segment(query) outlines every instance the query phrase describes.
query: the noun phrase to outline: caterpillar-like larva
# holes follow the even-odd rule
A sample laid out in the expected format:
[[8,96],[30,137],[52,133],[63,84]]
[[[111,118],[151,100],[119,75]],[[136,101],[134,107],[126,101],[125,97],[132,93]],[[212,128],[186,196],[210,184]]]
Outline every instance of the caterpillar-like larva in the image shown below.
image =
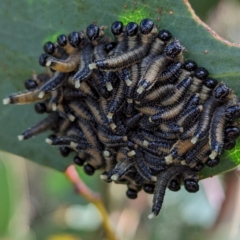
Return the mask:
[[94,24],[89,25],[85,30],[71,33],[67,35],[62,34],[56,39],[56,43],[48,42],[44,45],[44,52],[39,59],[39,64],[47,68],[47,73],[35,74],[24,83],[26,90],[19,93],[12,94],[3,100],[3,104],[20,104],[35,103],[34,108],[37,113],[47,115],[37,124],[23,132],[18,138],[22,140],[30,138],[48,130],[54,132],[45,140],[49,145],[58,146],[62,156],[67,157],[71,152],[75,152],[74,163],[83,167],[86,174],[91,175],[99,168],[102,172],[100,178],[108,183],[113,182],[127,185],[126,195],[129,199],[136,199],[140,190],[153,195],[153,207],[149,218],[157,216],[161,209],[166,189],[173,191],[179,191],[182,183],[188,192],[194,192],[198,191],[199,172],[205,167],[215,167],[219,162],[223,151],[234,148],[240,133],[237,122],[240,117],[240,103],[238,98],[230,88],[223,83],[218,83],[204,67],[199,67],[194,60],[184,60],[184,46],[176,39],[172,39],[172,34],[164,29],[158,30],[152,20],[144,19],[138,24],[130,21],[126,26],[118,20],[111,25],[111,31],[114,37],[114,41],[104,33],[105,26],[100,27]]

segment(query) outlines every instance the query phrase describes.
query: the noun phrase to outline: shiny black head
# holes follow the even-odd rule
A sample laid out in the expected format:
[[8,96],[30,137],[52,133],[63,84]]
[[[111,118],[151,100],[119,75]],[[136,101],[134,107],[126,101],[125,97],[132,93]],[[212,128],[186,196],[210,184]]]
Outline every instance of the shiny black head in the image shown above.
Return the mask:
[[126,27],[126,31],[128,36],[136,36],[138,32],[138,24],[134,22],[129,22],[131,23],[128,23]]
[[220,159],[221,158],[217,157],[214,159],[208,159],[205,164],[209,167],[212,168],[218,165],[220,161]]
[[161,30],[160,30],[158,34],[158,38],[164,42],[168,42],[172,37],[172,34],[167,30],[163,29]]
[[223,100],[229,96],[230,92],[229,86],[228,88],[226,85],[227,84],[222,83],[220,84],[215,88],[214,92],[214,96],[216,100]]
[[88,26],[86,32],[86,33],[88,37],[91,41],[95,40],[98,36],[99,38],[99,34],[100,30],[98,26],[94,24],[92,24]]
[[46,42],[43,47],[44,52],[47,54],[53,55],[52,54],[54,53],[55,49],[55,47],[53,43],[51,42]]
[[136,199],[138,195],[137,192],[137,191],[130,189],[128,189],[126,193],[126,196],[130,199]]
[[149,194],[153,194],[154,192],[155,186],[152,184],[145,184],[143,187],[143,189],[145,192]]
[[140,24],[140,32],[144,35],[145,35],[149,34],[152,30],[154,26],[154,24],[152,20],[148,19],[143,19]]
[[204,85],[211,89],[214,89],[217,85],[218,84],[217,80],[216,80],[212,78],[208,77],[209,78],[206,78],[203,82]]
[[71,150],[71,149],[65,146],[61,146],[59,149],[60,152],[63,157],[66,157],[70,154]]
[[39,64],[42,66],[46,66],[46,61],[48,57],[46,54],[41,54],[41,56],[39,58]]
[[33,90],[37,88],[37,84],[36,81],[33,80],[33,79],[29,79],[25,81],[24,85],[27,90]]
[[85,159],[81,158],[77,156],[75,156],[74,159],[74,163],[78,165],[79,166],[83,166],[85,162]]
[[227,126],[225,129],[225,139],[237,139],[240,135],[240,131],[238,127],[234,126]]
[[224,140],[224,146],[223,146],[225,150],[229,150],[233,149],[236,145],[236,140],[232,139],[226,139],[228,140]]
[[95,173],[95,169],[92,165],[88,164],[85,164],[83,170],[84,168],[84,172],[88,175],[90,176],[94,174]]
[[199,163],[192,169],[197,172],[201,171],[204,167],[204,164],[203,163]]
[[75,48],[79,47],[80,43],[81,43],[81,39],[79,33],[75,32],[73,32],[68,35],[68,40],[70,45]]
[[188,179],[184,181],[184,186],[187,191],[191,193],[194,193],[198,191],[199,190],[199,186],[197,181],[190,179]]
[[196,69],[194,73],[194,76],[199,79],[202,80],[203,80],[207,78],[209,74],[208,70],[202,67],[200,67]]
[[175,179],[172,179],[168,185],[169,190],[174,191],[174,192],[179,191],[181,187],[179,181]]
[[183,63],[183,68],[188,71],[191,72],[191,71],[195,71],[197,68],[197,63],[195,61],[191,60],[186,60],[184,64]]
[[123,32],[124,28],[124,26],[122,22],[118,21],[117,21],[113,23],[111,27],[111,31],[113,35],[117,35],[116,36],[121,34]]
[[63,47],[67,45],[67,36],[63,34],[61,35],[59,35],[57,39],[57,43],[58,43],[60,47]]
[[45,103],[36,103],[34,107],[36,112],[36,113],[41,114],[45,113],[46,111],[46,107]]
[[108,53],[116,47],[117,43],[115,42],[109,42],[111,43],[107,43],[105,46],[105,51]]
[[227,120],[232,121],[238,118],[240,118],[240,106],[239,104],[237,105],[231,106],[226,109],[226,116]]
[[172,41],[169,45],[168,43],[168,45],[165,49],[165,52],[166,56],[171,57],[169,58],[174,58],[178,56],[184,49],[181,45],[179,41],[177,40]]

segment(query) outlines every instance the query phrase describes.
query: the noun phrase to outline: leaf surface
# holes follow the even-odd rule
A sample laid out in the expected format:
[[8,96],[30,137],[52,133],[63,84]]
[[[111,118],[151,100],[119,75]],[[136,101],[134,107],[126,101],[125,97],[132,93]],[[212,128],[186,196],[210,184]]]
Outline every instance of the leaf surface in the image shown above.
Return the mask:
[[[45,70],[38,66],[38,58],[42,51],[43,44],[47,41],[55,41],[57,36],[62,33],[67,33],[84,29],[91,23],[110,26],[113,21],[121,19],[125,23],[132,21],[138,21],[147,17],[153,19],[158,26],[169,30],[187,48],[186,58],[195,60],[199,65],[207,68],[213,77],[228,84],[240,96],[240,86],[239,82],[240,72],[239,64],[240,54],[240,47],[236,44],[232,44],[223,41],[205,25],[200,23],[199,19],[195,16],[189,7],[188,1],[181,0],[177,1],[167,0],[130,1],[126,0],[112,1],[101,0],[97,1],[90,0],[86,1],[82,0],[70,1],[55,0],[48,1],[44,0],[34,1],[30,0],[20,1],[12,1],[2,0],[0,11],[0,27],[1,31],[0,46],[0,77],[1,81],[0,96],[3,98],[14,92],[24,90],[24,80],[30,78],[33,71],[40,73]],[[20,155],[33,161],[62,171],[72,162],[72,157],[66,159],[60,156],[57,149],[47,145],[44,141],[45,135],[21,142],[17,141],[17,135],[44,117],[34,113],[33,105],[19,106],[0,105],[1,114],[0,121],[1,126],[0,139],[0,149]],[[202,177],[206,177],[232,169],[240,163],[239,143],[234,150],[227,153],[222,157],[222,163],[216,168],[202,171]]]

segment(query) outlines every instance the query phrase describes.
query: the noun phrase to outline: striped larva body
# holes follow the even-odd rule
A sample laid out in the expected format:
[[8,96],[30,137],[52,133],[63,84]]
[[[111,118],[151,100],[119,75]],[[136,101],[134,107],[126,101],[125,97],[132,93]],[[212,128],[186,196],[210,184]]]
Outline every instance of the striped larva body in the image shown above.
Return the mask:
[[193,145],[190,140],[178,140],[172,147],[170,151],[170,155],[166,156],[165,159],[167,164],[171,164],[173,161],[173,159],[182,160],[183,160],[183,155],[193,147]]
[[184,79],[187,78],[192,77],[194,76],[194,72],[197,68],[197,63],[194,61],[190,60],[186,60],[182,66],[182,70],[178,78],[178,82],[180,82]]
[[210,147],[212,151],[211,155],[210,156],[209,155],[210,159],[214,159],[216,156],[221,154],[223,150],[224,142],[224,129],[226,122],[225,114],[226,106],[227,105],[222,105],[215,110],[211,123],[210,127],[209,138]]
[[110,102],[109,105],[108,115],[107,116],[110,121],[112,121],[112,118],[115,112],[120,108],[123,103],[123,100],[125,96],[126,87],[124,82],[120,81],[118,89],[116,89]]
[[98,130],[98,135],[99,139],[102,143],[108,147],[126,146],[127,144],[128,137],[127,136],[115,135],[111,134],[111,132],[109,132],[101,127],[99,127]]
[[23,140],[28,139],[39,134],[44,132],[56,126],[57,125],[58,115],[57,113],[52,113],[49,115],[44,119],[35,125],[31,127],[25,131],[20,135],[19,134],[18,138],[20,141]]
[[[3,98],[3,103],[4,105],[9,104],[27,104],[37,102],[40,100],[38,96],[39,95],[39,91],[37,88],[36,90],[30,91],[25,91],[17,93],[15,93],[11,95],[4,99]],[[42,100],[48,99],[50,95],[49,93],[45,95]]]
[[190,87],[192,82],[192,79],[190,78],[186,78],[176,85],[176,87],[165,96],[161,101],[161,105],[166,106],[171,105],[175,103],[180,101],[186,94]]
[[[185,161],[187,165],[190,165],[196,163],[194,162],[195,160],[195,156],[198,156],[199,153],[206,144],[207,144],[208,140],[206,137],[205,139],[204,139],[199,143],[193,146],[190,150],[191,151],[186,152],[186,154],[184,156]],[[203,160],[202,158],[201,160]]]
[[203,109],[203,106],[201,105],[199,106],[193,106],[185,111],[184,110],[185,115],[184,113],[177,121],[177,124],[183,128],[183,130],[187,129],[193,125],[195,125],[194,124],[198,118]]
[[48,57],[46,61],[46,66],[50,66],[53,69],[60,72],[64,72],[66,73],[71,72],[76,69],[79,64],[79,60],[80,50],[76,49],[73,50],[75,51],[70,54],[67,59],[59,59],[52,57]]
[[[141,79],[138,84],[138,85],[137,93],[141,95],[144,90],[149,90],[153,87],[156,82],[157,81],[166,80],[166,78],[159,78],[164,70],[166,66],[169,62],[174,61],[177,57],[183,50],[183,49],[178,40],[175,40],[171,42],[166,46],[164,54],[157,56],[151,61],[151,65],[146,69],[144,74],[142,75]],[[165,75],[169,78],[171,76]]]
[[69,105],[69,107],[74,113],[77,117],[84,120],[88,122],[93,122],[93,116],[90,111],[86,106],[84,103],[76,101],[72,101]]
[[115,71],[129,66],[140,61],[141,59],[147,55],[150,49],[151,44],[150,44],[153,37],[156,33],[156,28],[152,21],[148,19],[145,19],[141,21],[140,25],[141,41],[142,45],[137,48],[134,48],[134,49],[115,57],[110,57],[105,59],[99,60],[94,62],[94,64],[90,65],[90,68],[97,68],[104,71]]
[[57,105],[58,107],[59,103],[60,105],[63,99],[63,90],[62,88],[58,88],[58,89],[51,91],[51,97],[49,103],[53,111],[56,111],[57,109]]
[[198,140],[202,139],[206,134],[210,127],[211,119],[213,115],[215,108],[219,106],[221,102],[223,102],[227,100],[227,99],[231,97],[231,91],[229,91],[229,88],[224,84],[219,84],[215,89],[213,94],[212,97],[207,100],[203,106],[203,110],[201,114],[197,129],[195,132],[191,141],[195,144]]
[[95,130],[92,125],[87,122],[83,120],[79,121],[78,120],[78,124],[82,131],[83,131],[84,135],[89,143],[93,146],[94,146],[98,149],[100,150],[102,149],[102,145],[97,136],[95,132]]
[[217,85],[217,81],[214,79],[207,77],[209,78],[207,78],[203,81],[203,85],[201,90],[200,93],[200,102],[203,103],[207,100],[208,100],[211,95],[211,94],[213,90],[216,86]]
[[158,112],[151,116],[149,119],[150,122],[156,122],[156,123],[172,121],[176,119],[179,114],[182,110],[182,108],[185,104],[184,102],[180,102],[180,103],[172,107],[167,107],[163,108]]
[[57,89],[62,86],[64,82],[65,82],[67,78],[67,74],[66,73],[56,72],[52,78],[47,82],[41,86],[39,90],[39,94],[38,96],[41,100],[45,94],[52,91]]
[[103,113],[99,107],[97,103],[91,100],[87,100],[89,101],[86,101],[86,105],[87,105],[92,114],[91,114],[97,123],[106,128],[107,128],[109,127],[105,127],[108,126],[107,122],[108,122],[106,117],[105,117]]
[[138,151],[135,158],[135,166],[138,171],[138,172],[143,178],[144,179],[148,181],[152,181],[155,182],[157,178],[156,177],[152,175],[151,171],[145,163],[144,165],[144,157],[143,153]]
[[209,72],[204,68],[201,67],[197,68],[194,72],[193,83],[190,89],[190,92],[193,93],[197,93],[201,90],[203,83],[203,82],[208,76]]
[[141,71],[141,75],[143,75],[146,69],[153,59],[158,55],[162,54],[166,45],[170,40],[172,38],[172,34],[168,31],[163,29],[164,30],[160,30],[157,36],[154,40],[152,44],[151,48],[148,55],[141,61],[140,67]]
[[146,92],[146,94],[143,99],[138,103],[140,104],[146,104],[153,101],[153,102],[157,101],[158,102],[169,92],[174,89],[174,85],[172,84],[167,84],[165,85],[160,85],[155,88],[153,88],[148,92]]
[[163,201],[165,194],[166,189],[171,179],[179,174],[180,174],[188,169],[188,167],[180,165],[176,165],[168,168],[169,169],[165,171],[160,174],[157,179],[157,183],[155,189],[155,193],[153,198],[153,202],[152,213],[147,217],[150,219],[157,216],[159,213],[161,209]]
[[172,83],[176,82],[177,79],[179,79],[179,75],[180,77],[182,71],[181,66],[182,68],[182,63],[178,62],[174,62],[172,63],[166,67],[166,69],[158,76],[158,80],[156,81],[160,81],[163,82],[163,83],[167,81],[167,82]]

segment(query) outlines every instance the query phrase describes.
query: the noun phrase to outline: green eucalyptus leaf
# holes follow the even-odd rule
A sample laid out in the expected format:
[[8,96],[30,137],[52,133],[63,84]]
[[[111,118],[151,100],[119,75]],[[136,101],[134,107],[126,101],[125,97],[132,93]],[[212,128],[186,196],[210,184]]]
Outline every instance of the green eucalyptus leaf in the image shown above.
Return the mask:
[[[113,21],[121,20],[125,23],[132,21],[138,21],[147,17],[153,19],[158,26],[169,30],[186,48],[186,58],[195,60],[199,65],[207,68],[213,77],[228,84],[240,96],[240,87],[239,83],[240,71],[239,65],[240,53],[239,47],[222,40],[197,18],[190,9],[187,0],[181,0],[177,1],[167,0],[130,1],[126,0],[112,1],[101,0],[97,1],[90,0],[64,1],[44,0],[34,1],[30,0],[20,1],[12,1],[2,0],[0,11],[0,27],[1,31],[0,46],[0,72],[1,86],[0,91],[3,98],[14,92],[24,90],[24,81],[30,77],[33,71],[40,73],[44,71],[38,64],[38,58],[42,51],[43,44],[47,41],[55,41],[57,36],[62,33],[68,34],[72,31],[85,29],[91,23],[95,22],[99,25],[105,25],[110,26]],[[65,159],[59,155],[58,151],[44,142],[45,135],[21,142],[17,141],[17,135],[44,117],[34,113],[33,105],[21,106],[1,106],[1,114],[0,123],[2,127],[0,134],[0,149],[28,158],[33,161],[62,171],[72,162],[72,158]],[[206,177],[232,169],[239,164],[239,143],[234,150],[224,154],[220,165],[216,169],[202,172],[202,177]]]

